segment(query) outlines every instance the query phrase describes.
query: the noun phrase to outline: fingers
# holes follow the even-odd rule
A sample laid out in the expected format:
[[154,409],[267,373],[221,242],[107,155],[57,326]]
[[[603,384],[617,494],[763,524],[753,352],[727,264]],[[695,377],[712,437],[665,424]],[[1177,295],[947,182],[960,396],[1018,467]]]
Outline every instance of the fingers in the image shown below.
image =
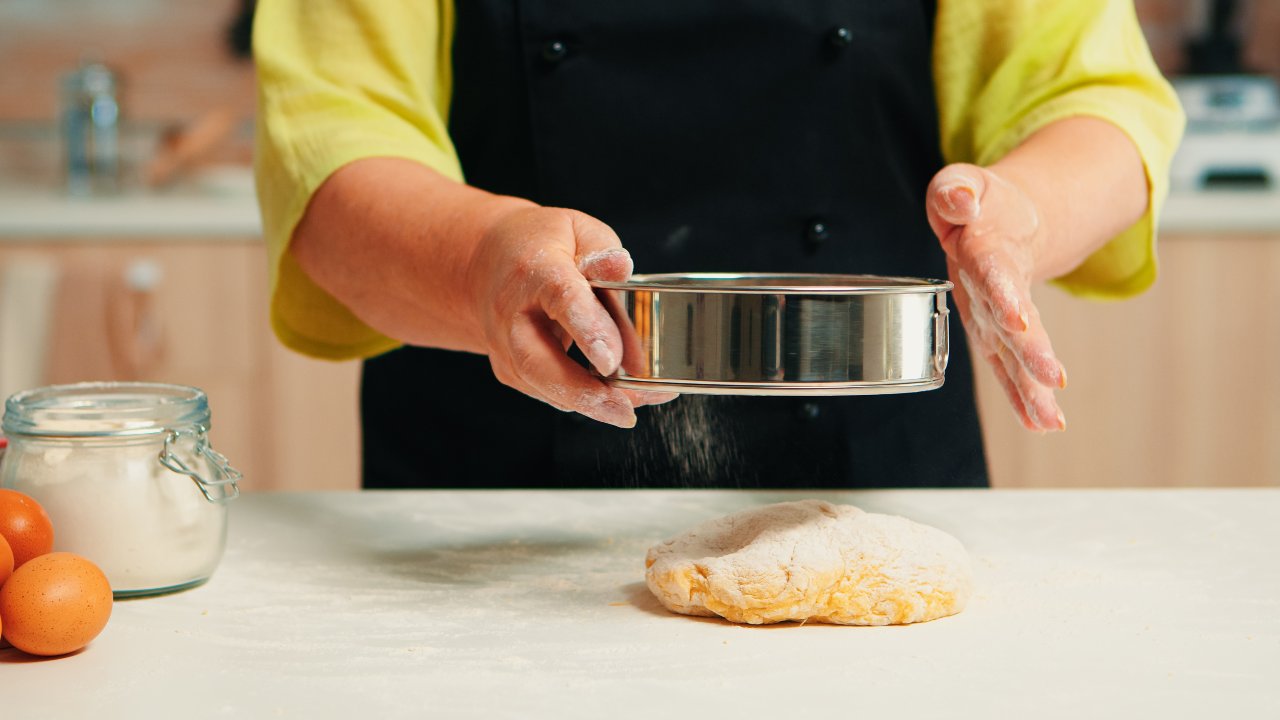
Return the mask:
[[[1025,427],[1032,430],[1048,431],[1065,429],[1065,418],[1052,391],[1066,386],[1066,371],[1057,359],[1036,307],[1029,301],[1013,303],[1005,294],[1018,298],[1025,297],[1024,291],[1012,286],[1010,277],[993,279],[991,271],[971,273],[961,261],[949,257],[948,263],[949,273],[956,279],[955,300],[963,322],[979,354],[990,363],[1016,414]],[[1015,312],[1012,307],[1026,308]]]
[[998,353],[991,353],[986,358],[992,369],[995,376],[1023,427],[1029,430],[1038,430],[1037,426],[1029,417],[1020,391],[1009,375]]
[[580,349],[597,372],[606,376],[613,374],[620,364],[624,349],[621,336],[613,319],[601,304],[587,281],[591,279],[623,281],[630,277],[633,263],[616,234],[605,224],[587,215],[571,211],[565,211],[570,222],[575,250],[575,272],[556,266],[541,269],[537,302],[546,314],[563,328],[564,332]]
[[537,302],[547,317],[559,324],[601,375],[610,375],[617,371],[623,350],[622,339],[612,318],[599,302],[587,281],[577,271],[552,273],[539,285]]
[[563,327],[557,324],[552,324],[551,331],[554,337],[559,343],[564,351],[568,352],[573,343],[573,339]]
[[987,185],[985,172],[977,166],[965,164],[953,164],[945,167],[934,176],[926,193],[926,213],[931,227],[945,248],[953,238],[951,231],[956,227],[973,223],[981,216]]
[[1048,388],[1065,389],[1067,380],[1065,368],[1054,353],[1050,339],[1035,308],[1031,306],[1032,313],[1029,317],[1028,329],[1022,332],[1006,333],[1003,339],[1021,365],[1035,382]]
[[[622,340],[612,319],[596,297],[585,276],[584,270],[610,277],[628,276],[631,265],[630,258],[611,229],[588,216],[570,211],[556,211],[550,223],[533,227],[533,234],[547,233],[546,244],[527,255],[520,273],[525,279],[514,286],[518,312],[525,312],[533,308],[523,304],[530,301],[560,327],[552,331],[561,346],[567,349],[570,343],[576,344],[597,372],[607,376],[617,371],[623,351]],[[521,228],[521,236],[531,232]],[[530,297],[522,287],[533,291]]]
[[675,393],[644,391],[625,389],[623,391],[631,401],[634,407],[663,404],[674,400],[678,398],[679,394]]
[[[1028,329],[1024,331],[1011,331],[999,326],[992,317],[989,303],[974,301],[969,289],[967,329],[979,351],[991,364],[1020,418],[1029,429],[1046,431],[1065,429],[1065,420],[1054,395],[1054,390],[1065,387],[1065,371],[1054,355],[1047,334],[1036,313]],[[960,278],[968,277],[964,271],[960,271]],[[967,287],[971,284],[962,280],[961,286]]]
[[528,316],[521,316],[514,321],[510,330],[507,353],[490,355],[494,371],[500,381],[524,393],[548,403],[562,410],[575,411],[598,421],[623,428],[635,427],[636,420],[631,399],[621,390],[609,387],[572,360],[564,353],[548,322]]
[[576,260],[579,271],[589,280],[620,282],[627,280],[633,271],[633,263],[629,254],[622,246],[620,239],[609,226],[587,215],[580,213],[573,213],[571,217],[577,246]]
[[993,279],[990,272],[978,281],[962,267],[957,271],[960,283],[969,299],[970,312],[977,312],[977,321],[990,337],[987,341],[1009,348],[1031,377],[1040,384],[1061,389],[1066,387],[1066,370],[1057,358],[1037,310],[1025,291],[1016,287],[1009,276],[1001,274],[997,279]]
[[1029,328],[1030,317],[1026,308],[1032,306],[1029,294],[1016,281],[1018,274],[1006,254],[994,251],[972,251],[960,250],[958,263],[962,281],[971,297],[980,298],[992,317],[1001,328],[1010,333],[1024,332]]
[[578,269],[588,280],[597,281],[623,282],[630,278],[633,268],[633,262],[628,252],[621,248],[597,250],[586,254],[579,254]]
[[1015,407],[1026,428],[1031,430],[1048,431],[1065,430],[1065,418],[1057,403],[1052,389],[1033,378],[1013,350],[1002,344],[998,348],[996,354],[997,365],[1002,369],[1006,377],[1011,382],[1020,402],[1020,409]]

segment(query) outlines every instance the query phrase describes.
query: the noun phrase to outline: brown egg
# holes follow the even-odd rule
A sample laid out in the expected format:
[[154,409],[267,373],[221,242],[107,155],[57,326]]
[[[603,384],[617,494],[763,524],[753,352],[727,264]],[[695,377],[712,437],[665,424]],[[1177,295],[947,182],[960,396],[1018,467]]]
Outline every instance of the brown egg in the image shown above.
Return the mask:
[[4,584],[14,569],[14,557],[8,543],[5,539],[3,535],[0,535],[0,587]]
[[12,489],[0,489],[0,533],[7,541],[14,557],[14,568],[19,567],[32,558],[51,552],[54,544],[53,528],[49,517],[43,507],[35,500],[29,496]]
[[30,654],[47,656],[66,654],[82,648],[97,636],[106,625],[112,610],[112,592],[107,578],[99,568],[87,559],[71,553],[56,552],[34,558],[16,569],[0,591],[0,621],[4,638],[17,648]]

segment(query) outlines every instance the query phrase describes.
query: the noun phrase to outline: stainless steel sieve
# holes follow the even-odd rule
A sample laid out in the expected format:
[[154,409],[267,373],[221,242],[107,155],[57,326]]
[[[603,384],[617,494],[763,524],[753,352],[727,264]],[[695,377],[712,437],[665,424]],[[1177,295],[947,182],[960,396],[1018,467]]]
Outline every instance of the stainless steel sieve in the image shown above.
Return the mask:
[[754,395],[845,395],[901,393],[934,389],[942,386],[949,353],[947,295],[953,284],[939,280],[862,275],[702,273],[639,275],[624,283],[594,282],[598,297],[613,316],[624,336],[623,366],[606,381],[619,388],[686,393]]

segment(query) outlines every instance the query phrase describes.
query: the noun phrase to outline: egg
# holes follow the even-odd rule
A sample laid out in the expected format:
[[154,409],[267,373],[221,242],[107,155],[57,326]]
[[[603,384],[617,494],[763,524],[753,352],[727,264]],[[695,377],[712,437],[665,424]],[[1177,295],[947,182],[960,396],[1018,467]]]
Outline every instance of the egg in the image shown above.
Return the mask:
[[54,541],[52,523],[44,508],[35,500],[26,494],[10,489],[0,489],[0,534],[8,543],[13,555],[15,569],[31,559],[52,552]]
[[15,647],[29,654],[45,656],[60,655],[76,651],[85,646],[99,634],[106,625],[112,610],[112,592],[105,574],[89,560],[71,553],[55,552],[34,558],[17,568],[0,590],[0,627],[6,640]]
[[14,559],[13,554],[8,544],[3,535],[0,535],[0,586],[2,586],[11,574],[14,568]]

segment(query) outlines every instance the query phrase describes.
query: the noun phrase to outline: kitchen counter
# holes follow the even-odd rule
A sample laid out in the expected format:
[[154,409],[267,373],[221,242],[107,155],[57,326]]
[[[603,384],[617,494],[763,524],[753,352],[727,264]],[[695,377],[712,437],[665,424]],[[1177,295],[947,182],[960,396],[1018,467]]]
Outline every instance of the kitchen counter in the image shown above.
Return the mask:
[[[188,238],[204,239],[258,237],[261,233],[261,223],[251,178],[225,173],[224,186],[160,194],[133,193],[115,197],[74,198],[55,193],[0,186],[0,241],[78,238],[170,240]],[[1161,221],[1161,231],[1170,234],[1194,232],[1257,233],[1280,232],[1280,191],[1218,191],[1210,192],[1175,192],[1168,198]]]
[[1180,191],[1171,193],[1165,204],[1160,221],[1160,232],[1167,234],[1190,233],[1280,233],[1280,190],[1214,190],[1197,192]]
[[225,192],[131,193],[113,197],[70,197],[59,193],[0,190],[0,241],[19,239],[23,241],[74,238],[174,241],[192,237],[204,240],[258,238],[261,234],[261,224],[257,202],[250,185],[247,189],[240,188]]
[[[209,584],[182,594],[118,602],[105,632],[83,652],[36,662],[12,649],[0,651],[0,695],[5,717],[338,717],[347,718],[710,717],[1280,717],[1280,490],[1105,491],[889,491],[834,493],[663,491],[569,492],[403,492],[251,494],[234,502],[227,556]],[[961,615],[913,626],[873,628],[789,624],[753,628],[668,614],[642,584],[646,547],[710,517],[757,504],[817,496],[914,518],[954,533],[974,557],[977,592]]]

